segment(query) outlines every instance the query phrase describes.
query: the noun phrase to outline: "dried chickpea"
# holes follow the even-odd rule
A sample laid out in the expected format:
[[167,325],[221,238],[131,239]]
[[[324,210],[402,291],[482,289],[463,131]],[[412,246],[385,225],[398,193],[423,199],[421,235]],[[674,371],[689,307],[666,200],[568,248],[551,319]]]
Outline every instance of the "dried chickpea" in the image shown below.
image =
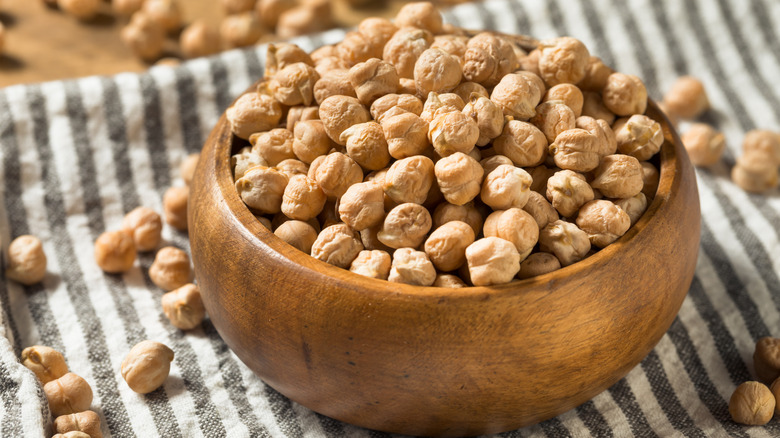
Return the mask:
[[[441,99],[444,94],[440,95],[434,92],[431,92],[424,103],[423,110],[419,116],[428,123],[431,123],[435,117],[450,112],[456,112],[461,111],[465,104],[464,105],[461,99],[460,103],[462,104],[459,109],[457,100],[452,104],[446,102]],[[455,94],[453,93],[444,93],[447,94]]]
[[600,92],[604,87],[606,85],[607,79],[614,71],[610,67],[606,66],[600,58],[595,56],[591,56],[588,61],[585,71],[585,75],[581,81],[576,85],[582,90]]
[[540,43],[541,54],[538,65],[540,75],[547,85],[553,86],[563,83],[576,84],[585,77],[585,73],[590,59],[590,54],[584,44],[580,41],[574,38],[568,37],[561,37],[544,41]]
[[465,102],[470,101],[472,94],[489,98],[490,94],[484,86],[475,82],[470,82],[462,82],[451,91],[461,98]]
[[395,66],[399,77],[413,79],[415,64],[418,58],[433,42],[433,36],[430,31],[414,27],[402,27],[397,31],[385,45],[383,49],[383,60]]
[[526,203],[529,196],[531,181],[531,177],[524,169],[507,165],[501,165],[486,175],[482,185],[480,197],[483,202],[495,210],[505,210],[513,207],[522,208]]
[[702,82],[691,76],[683,76],[678,78],[669,90],[664,96],[663,101],[668,112],[679,118],[687,120],[695,119],[709,108],[709,101]]
[[511,44],[502,38],[490,32],[482,32],[469,39],[463,58],[463,76],[468,81],[478,83],[486,87],[496,86],[506,75],[515,70],[518,63],[516,55]]
[[[396,24],[385,18],[377,17],[370,17],[362,20],[358,25],[358,31],[365,36],[372,45],[383,47],[392,37],[399,28]],[[380,52],[380,58],[382,53]]]
[[181,27],[182,17],[176,0],[144,0],[141,11],[151,19],[159,24],[165,31],[172,32],[177,30]]
[[562,170],[557,172],[549,178],[547,184],[546,197],[551,203],[554,208],[564,217],[570,217],[574,215],[582,205],[594,199],[594,194],[584,175],[570,170]]
[[442,50],[437,48],[429,48],[420,54],[415,63],[413,74],[418,94],[423,95],[427,95],[431,92],[442,93],[448,92],[455,88],[460,82],[462,77],[462,72],[460,63],[457,58]]
[[339,152],[335,152],[325,156],[321,161],[316,160],[311,164],[308,176],[316,181],[320,186],[322,190],[328,198],[338,198],[342,196],[350,186],[363,180],[363,173],[359,165],[351,157]]
[[631,226],[635,224],[647,209],[648,203],[647,197],[641,192],[632,197],[620,199],[615,201],[616,205],[624,210],[629,215]]
[[318,234],[314,227],[306,222],[295,220],[287,220],[274,230],[274,234],[282,240],[297,249],[307,254],[309,254],[313,245],[317,238]]
[[80,20],[88,20],[94,18],[100,10],[100,0],[57,0],[57,4],[64,12]]
[[255,7],[255,12],[262,24],[271,29],[276,27],[280,16],[286,11],[294,8],[297,4],[296,0],[257,0]]
[[132,237],[137,251],[141,252],[154,250],[157,247],[161,239],[162,225],[162,221],[159,214],[153,210],[147,207],[137,207],[125,216],[122,223],[122,229],[127,231]]
[[467,287],[466,283],[461,280],[457,275],[447,274],[438,274],[432,286],[436,287],[449,288],[462,288]]
[[382,123],[385,114],[392,108],[398,107],[419,116],[423,109],[423,104],[421,100],[414,95],[389,93],[376,99],[371,105],[370,110],[371,115],[377,122]]
[[435,267],[441,271],[452,271],[458,268],[466,262],[465,251],[468,246],[474,242],[475,238],[475,234],[471,226],[461,221],[450,221],[437,228],[433,231],[425,242],[424,247],[425,252]]
[[420,286],[432,286],[436,277],[436,271],[433,264],[424,251],[417,251],[412,248],[399,248],[393,254],[393,258],[391,268],[388,277],[388,281],[397,283],[401,283]]
[[681,139],[690,158],[692,163],[696,166],[711,166],[719,161],[725,146],[725,136],[708,124],[696,123],[691,125],[687,131],[681,135]]
[[193,178],[195,170],[199,160],[200,154],[198,153],[192,153],[185,157],[179,166],[179,173],[185,184],[189,186]]
[[465,252],[470,280],[474,286],[486,286],[506,283],[512,280],[520,268],[520,257],[514,244],[498,237],[486,237],[476,241],[467,247]]
[[230,48],[244,47],[252,45],[256,43],[264,33],[264,29],[261,24],[251,12],[245,12],[237,14],[229,15],[224,18],[220,26],[220,35],[226,46]]
[[540,164],[544,161],[548,144],[544,133],[531,123],[515,120],[509,120],[504,126],[502,133],[493,141],[493,146],[496,153],[505,156],[511,160],[516,166],[523,167],[535,166]]
[[625,211],[610,201],[606,200],[594,200],[584,204],[580,209],[576,221],[577,226],[583,231],[587,233],[592,245],[601,248],[605,247],[613,242],[623,235],[629,228],[631,224],[630,218]]
[[286,175],[273,168],[261,166],[256,166],[249,169],[235,184],[240,197],[248,207],[258,212],[271,214],[279,212],[281,206],[283,194],[288,183],[289,179]]
[[347,154],[363,168],[367,170],[378,170],[386,167],[390,160],[390,155],[388,151],[388,145],[381,125],[374,121],[364,122],[350,127],[343,131],[340,138],[346,143]]
[[529,194],[529,198],[523,209],[526,212],[532,216],[538,225],[539,229],[543,228],[548,224],[560,219],[557,211],[547,199],[541,194],[532,190]]
[[520,266],[520,270],[517,276],[521,279],[526,279],[552,272],[561,268],[561,263],[555,255],[544,252],[538,252],[529,255],[526,259],[521,262]]
[[361,231],[367,228],[380,224],[384,218],[385,213],[384,208],[384,192],[381,185],[375,182],[364,182],[351,185],[341,198],[339,202],[338,211],[340,219],[356,231]]
[[187,213],[189,193],[189,187],[185,186],[176,186],[168,188],[163,197],[163,206],[166,223],[181,231],[186,231],[188,227]]
[[738,158],[735,166],[732,168],[731,175],[732,180],[741,188],[746,191],[754,193],[761,193],[777,187],[778,183],[778,166],[772,162],[771,158],[759,153],[747,153]]
[[549,146],[548,152],[553,159],[556,165],[561,168],[581,172],[586,172],[594,169],[598,166],[600,158],[599,153],[599,142],[597,137],[584,129],[574,128],[561,132]]
[[338,267],[346,269],[350,266],[352,262],[364,248],[360,239],[355,231],[346,224],[341,223],[329,226],[323,229],[312,246],[311,253],[312,257]]
[[285,127],[289,130],[294,132],[295,127],[297,123],[302,121],[319,120],[319,108],[317,105],[307,106],[300,105],[289,108],[287,114]]
[[463,153],[457,152],[439,160],[434,166],[434,173],[439,187],[444,197],[449,203],[457,205],[462,205],[473,200],[481,192],[481,183],[484,172],[482,167],[478,161]]
[[410,203],[423,204],[434,181],[435,177],[433,161],[427,157],[420,155],[415,156],[395,161],[388,170],[385,176],[383,187],[385,193],[393,200],[398,203]]
[[753,362],[755,373],[759,381],[767,383],[775,382],[780,375],[780,339],[769,337],[762,337],[756,343],[753,358]]
[[46,346],[35,345],[25,348],[21,354],[21,360],[22,364],[33,372],[41,383],[44,384],[61,377],[68,373],[68,368],[63,355],[50,347]]
[[555,167],[549,168],[544,165],[538,165],[527,170],[532,177],[532,181],[531,190],[539,193],[546,196],[547,190],[548,179],[560,169]]
[[[430,48],[435,48],[440,49],[449,54],[457,59],[461,68],[465,61],[464,56],[467,49],[468,37],[464,36],[447,34],[443,35],[438,35],[434,36],[434,40]],[[466,95],[464,101],[469,97]]]
[[657,168],[652,163],[645,161],[641,161],[640,164],[642,168],[643,185],[642,192],[648,199],[648,201],[654,198],[656,192],[660,181],[660,174]]
[[[289,218],[282,213],[278,213],[273,216],[271,222],[270,230],[275,230],[287,222],[293,220]],[[310,225],[318,234],[321,230],[320,224],[318,218],[313,218],[306,221],[303,221]]]
[[594,177],[590,184],[592,188],[597,189],[606,197],[611,198],[629,198],[641,193],[643,185],[642,170],[641,165],[637,159],[631,156],[620,154],[604,156],[601,162],[594,172]]
[[502,165],[514,165],[513,161],[504,155],[495,155],[488,158],[481,160],[480,163],[483,169],[483,176],[491,172],[499,166]]
[[499,237],[514,244],[519,254],[520,260],[524,260],[531,252],[538,240],[539,234],[539,228],[535,219],[527,212],[518,208],[512,208],[505,210],[499,210],[490,214],[485,220],[483,231],[485,237]]
[[479,130],[479,135],[476,146],[485,146],[501,134],[505,124],[503,110],[495,103],[487,97],[476,93],[473,93],[462,111],[476,122]]
[[234,171],[234,180],[240,179],[251,167],[260,166],[269,167],[268,163],[259,154],[252,152],[251,147],[247,147],[231,157],[231,166]]
[[591,117],[597,119],[603,120],[610,125],[615,121],[615,114],[606,107],[600,94],[596,92],[585,91],[583,94],[583,104],[582,115]]
[[47,260],[41,241],[37,237],[30,235],[22,235],[13,240],[8,247],[8,252],[7,267],[5,273],[7,278],[17,282],[28,286],[42,281],[46,274]]
[[75,438],[81,434],[89,438],[102,438],[102,432],[100,428],[100,419],[97,413],[86,409],[85,411],[76,413],[68,414],[56,417],[54,421],[54,429],[58,434],[62,434],[67,437]]
[[441,14],[434,4],[430,2],[412,2],[405,5],[400,9],[395,18],[396,25],[399,27],[415,27],[427,30],[433,34],[437,34],[442,33],[443,19]]
[[104,272],[111,273],[119,273],[127,271],[133,266],[136,256],[136,249],[132,238],[126,231],[110,231],[102,233],[95,242],[94,251],[95,260],[98,265]]
[[[112,0],[111,2],[112,10],[118,15],[128,17],[139,11],[143,5],[143,0]],[[57,0],[46,0],[56,5]]]
[[479,128],[476,122],[471,118],[459,111],[451,111],[436,116],[429,125],[428,138],[436,151],[440,156],[445,157],[457,152],[469,153],[475,146],[480,134]]
[[518,120],[526,120],[535,115],[537,106],[542,96],[542,91],[526,76],[516,73],[512,73],[502,77],[491,93],[490,99],[500,106],[506,116],[510,116]]
[[444,202],[436,207],[432,216],[433,226],[438,228],[451,221],[461,221],[467,223],[473,230],[476,236],[482,231],[483,221],[482,214],[474,207],[473,203],[468,203],[464,205],[456,205]]
[[286,66],[277,72],[270,81],[269,85],[275,99],[280,103],[284,105],[291,106],[303,104],[308,106],[314,102],[314,97],[313,92],[315,83],[320,79],[319,73],[311,66],[303,62],[296,62]]
[[563,83],[554,86],[547,90],[542,99],[542,102],[557,101],[561,101],[573,111],[575,117],[580,117],[582,114],[582,110],[584,99],[581,90],[575,85],[568,83]]
[[144,394],[150,393],[160,387],[168,376],[170,371],[170,365],[174,358],[174,352],[168,347],[161,343],[149,340],[144,340],[132,347],[132,348],[121,364],[121,373],[127,384],[130,389],[137,393]]
[[349,268],[350,271],[367,277],[387,280],[391,267],[392,262],[389,253],[383,250],[362,250],[352,262]]
[[332,12],[328,1],[322,1],[310,1],[282,12],[277,21],[276,30],[277,37],[282,38],[288,38],[324,30],[332,26]]
[[610,125],[605,120],[593,118],[589,116],[581,116],[576,119],[575,124],[576,128],[584,129],[598,138],[598,153],[600,157],[614,154],[617,150],[617,142],[615,134]]
[[767,423],[771,420],[775,410],[776,402],[774,395],[767,386],[759,382],[753,381],[749,381],[743,383],[736,388],[729,401],[729,412],[733,420],[738,423],[748,425],[763,425]]
[[201,324],[205,317],[205,310],[199,288],[195,284],[189,283],[164,294],[161,299],[162,309],[172,325],[182,330],[188,330],[196,328]]
[[780,135],[771,131],[765,130],[751,130],[746,133],[742,143],[742,152],[746,155],[755,153],[764,157],[775,165],[780,165]]
[[360,239],[363,245],[366,250],[379,250],[384,251],[389,253],[393,251],[393,249],[385,245],[377,239],[377,233],[381,230],[382,224],[380,223],[379,225],[365,229],[360,231]]
[[71,414],[88,410],[91,404],[93,397],[92,389],[85,379],[73,373],[67,373],[60,377],[45,383],[43,389],[48,401],[50,410],[53,416],[57,417],[62,415]]
[[165,31],[160,25],[145,14],[141,12],[136,12],[132,16],[129,24],[124,27],[121,32],[121,38],[125,45],[137,56],[147,61],[153,60],[159,57],[162,53],[165,40]]
[[357,97],[355,90],[350,81],[349,74],[349,70],[339,68],[333,69],[326,72],[322,73],[320,79],[314,84],[313,95],[318,104],[322,104],[324,100],[332,96],[342,96]]
[[52,438],[91,438],[90,435],[83,432],[77,431],[69,431],[71,432],[62,433],[58,433],[52,436]]
[[360,102],[357,98],[341,95],[336,95],[327,98],[320,103],[319,116],[323,123],[326,132],[331,139],[340,145],[345,146],[346,142],[342,142],[340,139],[342,132],[353,125],[370,121],[370,115],[368,111]]
[[658,152],[664,140],[663,132],[659,123],[648,117],[640,114],[636,114],[628,118],[622,118],[616,121],[613,127],[616,137],[619,153],[633,156],[641,161],[646,161]]
[[219,52],[221,48],[221,42],[219,33],[213,29],[203,20],[197,20],[186,27],[182,32],[179,39],[182,53],[186,58],[194,58],[211,55]]
[[617,72],[610,75],[602,91],[602,97],[604,105],[613,113],[619,116],[629,116],[633,114],[644,114],[647,104],[647,92],[644,83],[636,76]]
[[373,39],[359,31],[347,32],[342,41],[337,44],[336,49],[336,54],[341,60],[345,66],[351,67],[357,64],[367,61],[372,58],[382,58],[384,44],[381,40]]
[[377,232],[377,237],[379,241],[391,248],[401,248],[405,247],[416,248],[422,243],[432,224],[432,220],[430,214],[426,208],[418,204],[412,203],[403,203],[389,211],[385,218],[381,229]]
[[250,136],[250,142],[253,144],[252,151],[260,156],[271,166],[275,166],[282,161],[297,157],[293,151],[293,145],[294,135],[290,130],[283,128],[276,128],[266,132],[257,133]]
[[254,92],[250,92],[240,96],[226,112],[226,116],[233,132],[238,138],[247,139],[254,133],[267,131],[274,128],[280,121],[282,114],[281,106],[273,97],[263,94]]
[[293,158],[287,159],[280,162],[275,166],[276,170],[284,174],[289,178],[297,175],[301,175],[305,176],[308,175],[309,166],[301,161]]
[[305,120],[296,124],[294,131],[294,137],[292,145],[293,152],[297,158],[306,163],[311,164],[317,157],[325,155],[336,145],[328,136],[321,120]]
[[183,250],[170,246],[159,249],[153,262],[149,269],[149,276],[153,283],[162,289],[168,291],[176,289],[190,282],[191,276],[189,256]]
[[282,196],[281,211],[284,215],[292,219],[304,221],[314,218],[321,212],[325,204],[327,197],[316,181],[304,175],[295,175],[289,179]]
[[583,259],[587,255],[591,248],[590,240],[587,233],[578,228],[575,224],[561,220],[558,220],[548,225],[540,231],[539,238],[540,249],[544,252],[548,252],[554,254],[558,259],[562,266],[568,266]]
[[308,65],[314,67],[315,63],[309,54],[295,44],[280,42],[269,44],[266,54],[266,63],[264,76],[269,78],[288,66],[300,62]]
[[572,109],[562,101],[554,100],[540,103],[536,108],[536,114],[528,121],[543,132],[546,138],[548,143],[553,143],[562,132],[575,128],[575,122],[576,118]]

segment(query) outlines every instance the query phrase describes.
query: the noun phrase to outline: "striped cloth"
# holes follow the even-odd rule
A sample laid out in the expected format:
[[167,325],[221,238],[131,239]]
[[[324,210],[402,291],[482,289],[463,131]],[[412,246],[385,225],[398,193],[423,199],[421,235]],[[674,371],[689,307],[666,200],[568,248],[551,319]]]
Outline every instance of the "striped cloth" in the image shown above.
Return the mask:
[[[198,151],[221,112],[262,73],[262,46],[189,62],[180,68],[157,67],[144,74],[124,74],[0,89],[0,240],[5,248],[12,237],[30,233],[42,238],[49,261],[48,274],[42,284],[24,288],[0,276],[0,437],[46,435],[52,421],[39,383],[17,360],[23,347],[42,343],[63,352],[71,370],[84,377],[95,391],[92,407],[101,417],[104,436],[173,437],[320,436],[381,437],[387,434],[364,430],[319,415],[284,398],[251,373],[226,346],[208,320],[198,329],[185,334],[170,325],[160,309],[160,292],[146,275],[153,256],[142,254],[136,268],[121,276],[104,275],[92,258],[93,242],[104,230],[117,228],[124,214],[140,204],[161,211],[161,196],[170,185],[182,184],[176,167],[187,154]],[[701,249],[695,278],[677,319],[655,349],[622,380],[584,405],[538,425],[511,432],[505,436],[780,436],[780,421],[749,429],[731,422],[726,405],[735,386],[754,377],[751,357],[756,339],[780,334],[780,197],[776,191],[764,196],[746,194],[731,183],[728,175],[747,129],[780,127],[780,89],[772,83],[780,78],[780,3],[773,0],[598,0],[570,1],[498,0],[459,6],[445,14],[446,20],[458,25],[545,37],[568,34],[581,39],[611,67],[643,77],[651,96],[658,99],[679,75],[692,74],[704,80],[713,108],[704,118],[725,133],[729,145],[721,163],[709,170],[697,171],[703,215]],[[164,388],[142,397],[129,390],[119,373],[120,362],[133,344],[148,338],[166,343],[177,353]],[[338,30],[295,41],[307,50],[339,40],[345,32]],[[169,243],[187,249],[187,236],[166,227],[163,238]]]

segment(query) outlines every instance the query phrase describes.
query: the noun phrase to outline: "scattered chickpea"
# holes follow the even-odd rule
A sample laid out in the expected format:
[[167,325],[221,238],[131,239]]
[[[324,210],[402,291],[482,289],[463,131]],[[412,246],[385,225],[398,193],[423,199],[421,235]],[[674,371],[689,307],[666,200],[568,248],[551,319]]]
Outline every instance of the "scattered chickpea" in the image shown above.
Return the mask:
[[[139,11],[143,5],[144,0],[111,0],[111,5],[114,12],[118,15],[128,17]],[[51,0],[56,4],[56,0]]]
[[347,33],[342,41],[336,45],[336,54],[341,60],[345,66],[350,67],[373,58],[382,58],[383,46],[380,40],[373,39],[359,31],[353,31]]
[[131,235],[137,251],[141,252],[150,251],[157,247],[161,239],[162,225],[162,221],[159,214],[153,210],[147,207],[137,207],[125,216],[122,223],[122,229]]
[[220,26],[220,34],[221,38],[228,47],[232,48],[249,46],[255,44],[264,33],[264,29],[253,13],[248,12],[231,15],[224,18]]
[[322,210],[325,204],[327,198],[317,182],[314,180],[304,175],[297,175],[290,178],[288,183],[284,189],[280,210],[283,214],[291,219],[306,221],[317,216]]
[[5,274],[7,278],[17,282],[28,286],[42,281],[46,274],[47,260],[41,241],[37,237],[30,235],[22,235],[13,240],[8,247],[8,256]]
[[522,208],[526,203],[529,196],[531,181],[531,177],[524,169],[507,165],[501,165],[486,175],[482,185],[480,197],[483,202],[495,210],[505,210],[513,207]]
[[240,138],[247,139],[254,133],[267,131],[274,128],[280,121],[282,114],[281,106],[273,97],[259,93],[246,93],[238,98],[231,107],[226,110],[226,116],[231,127],[232,132]]
[[575,114],[571,108],[560,100],[554,100],[540,103],[536,108],[536,113],[529,121],[543,132],[546,138],[548,143],[554,142],[560,133],[575,128]]
[[595,56],[590,56],[585,71],[585,75],[581,81],[576,85],[582,90],[600,92],[604,87],[606,85],[607,79],[614,71],[610,67],[606,66],[600,58]]
[[358,234],[350,227],[343,223],[329,226],[323,229],[312,246],[311,255],[317,259],[341,268],[346,269],[350,266],[352,262],[364,248]]
[[385,193],[393,200],[398,203],[402,203],[409,202],[419,204],[423,204],[435,179],[434,164],[432,160],[422,155],[415,156],[395,161],[388,170],[385,176],[383,187]]
[[581,260],[587,255],[591,248],[590,240],[587,233],[578,228],[575,224],[561,220],[558,220],[548,225],[540,231],[539,237],[540,251],[552,253],[557,257],[563,267]]
[[542,102],[561,101],[573,111],[575,117],[580,117],[582,114],[582,110],[584,99],[583,95],[580,89],[575,85],[567,83],[563,83],[554,86],[547,90],[542,99]]
[[335,68],[325,72],[321,72],[321,78],[314,84],[313,95],[317,103],[321,105],[328,98],[332,96],[346,96],[356,98],[357,96],[355,90],[350,81],[349,70],[341,68]]
[[514,244],[519,254],[520,260],[524,260],[531,252],[538,241],[539,233],[539,228],[535,219],[527,212],[518,208],[508,208],[510,209],[494,211],[485,220],[483,231],[485,237],[499,237]]
[[292,176],[301,175],[305,176],[308,175],[309,166],[301,161],[294,158],[289,158],[291,159],[286,159],[278,163],[275,167],[278,171],[286,175],[288,179],[294,177]]
[[178,288],[190,282],[191,278],[190,262],[189,257],[183,250],[169,246],[160,249],[157,253],[153,262],[149,269],[149,275],[152,282],[163,290],[170,291]]
[[475,234],[471,226],[464,222],[460,221],[450,221],[438,227],[433,231],[425,242],[424,247],[425,252],[435,267],[441,271],[447,272],[455,270],[466,262],[465,249],[475,241]]
[[642,168],[638,160],[632,156],[620,154],[615,154],[604,157],[599,165],[595,170],[593,179],[590,184],[592,188],[597,189],[605,196],[609,198],[630,198],[640,193],[643,187]]
[[690,158],[692,163],[696,166],[710,166],[718,162],[725,147],[725,139],[724,135],[707,124],[700,123],[696,123],[691,125],[687,131],[681,135],[681,139]]
[[648,117],[640,114],[636,114],[628,118],[622,118],[617,120],[613,126],[616,137],[619,152],[625,154],[633,156],[640,161],[646,161],[659,151],[664,139],[663,132],[659,123]]
[[541,194],[532,190],[529,194],[528,201],[522,209],[532,216],[540,230],[548,224],[553,222],[559,219],[559,215],[557,211],[547,199]]
[[636,76],[616,72],[609,76],[602,92],[603,103],[611,112],[619,116],[629,116],[633,114],[644,114],[647,104],[647,92],[644,83]]
[[298,122],[304,121],[319,120],[319,107],[315,105],[309,106],[298,105],[288,109],[285,128],[293,132]]
[[732,180],[741,188],[746,191],[754,193],[762,193],[777,187],[778,183],[778,167],[762,154],[752,153],[754,154],[745,154],[738,158],[736,164],[732,169],[731,176]]
[[521,262],[520,266],[520,270],[517,278],[524,279],[530,278],[552,272],[561,268],[561,263],[555,255],[545,252],[538,252],[529,255],[526,259]]
[[401,283],[420,286],[432,286],[436,277],[436,271],[433,264],[424,251],[417,251],[412,248],[399,248],[393,254],[392,265],[388,277],[388,281],[397,283]]
[[352,262],[349,268],[350,271],[367,277],[387,280],[391,267],[391,256],[385,250],[362,250]]
[[275,99],[283,105],[292,106],[301,104],[306,105],[310,105],[314,100],[313,92],[315,83],[320,79],[319,73],[311,66],[303,62],[296,62],[286,66],[277,72],[270,81],[269,85]]
[[187,213],[189,193],[189,187],[185,186],[177,186],[168,188],[163,197],[163,205],[165,220],[168,224],[181,231],[186,231],[188,227]]
[[108,231],[100,235],[95,243],[94,250],[94,254],[96,262],[103,271],[109,273],[119,273],[127,271],[133,266],[136,256],[136,248],[132,237],[126,231]]
[[147,61],[153,60],[159,57],[162,53],[165,40],[165,32],[162,26],[140,11],[133,14],[129,24],[122,29],[121,34],[121,39],[130,49],[135,55]]
[[576,84],[585,77],[585,72],[590,60],[590,55],[588,50],[582,42],[574,38],[568,37],[561,37],[541,42],[540,47],[541,51],[541,55],[539,59],[539,71],[542,78],[548,85],[553,86],[563,83]]
[[363,173],[359,165],[351,157],[339,152],[335,152],[325,156],[322,160],[314,160],[310,166],[309,173],[309,177],[315,180],[327,197],[333,199],[341,197],[351,185],[362,181],[363,177]]
[[477,94],[477,95],[489,98],[490,94],[485,87],[480,84],[475,82],[466,81],[462,82],[451,91],[457,95],[465,102],[470,101],[473,93]]
[[381,228],[377,234],[378,241],[391,248],[401,248],[405,247],[416,248],[423,242],[432,225],[432,220],[430,214],[426,208],[421,205],[413,203],[403,203],[389,211],[385,218]]
[[282,240],[297,249],[307,254],[309,254],[313,245],[317,238],[318,234],[314,227],[306,222],[298,220],[287,220],[274,230],[274,234]]
[[583,94],[583,104],[582,115],[591,117],[595,119],[599,119],[604,120],[607,124],[612,125],[615,119],[615,114],[606,107],[600,94],[596,92],[586,91]]
[[489,32],[482,32],[469,39],[463,58],[463,76],[467,81],[479,83],[485,87],[494,87],[516,68],[518,61],[511,44],[498,36]]
[[576,219],[576,223],[579,228],[587,233],[592,245],[601,248],[605,247],[613,242],[623,235],[629,229],[631,222],[630,218],[626,212],[612,202],[607,200],[593,200],[583,205],[580,209]]
[[398,90],[399,84],[399,77],[395,67],[391,64],[376,58],[372,58],[362,62],[358,63],[349,69],[349,79],[352,86],[355,90],[358,100],[365,105],[370,106],[376,99],[389,93],[394,93]]
[[395,66],[399,77],[413,79],[415,64],[418,58],[433,42],[433,35],[427,30],[414,27],[405,27],[398,30],[385,45],[383,49],[383,60]]
[[438,274],[432,286],[436,287],[449,288],[462,288],[467,287],[466,283],[462,280],[457,275],[447,274]]
[[413,113],[403,113],[395,116],[382,118],[381,126],[387,143],[389,156],[398,159],[402,159],[411,157],[423,153],[430,145],[428,138],[429,125],[421,118]]
[[468,246],[465,252],[470,280],[474,286],[486,286],[506,283],[512,280],[520,268],[520,256],[514,244],[498,237],[483,237]]
[[66,13],[80,20],[88,20],[94,18],[99,11],[101,2],[98,0],[57,0],[57,5]]
[[292,150],[295,155],[299,159],[305,163],[311,164],[317,157],[324,155],[336,145],[328,136],[321,120],[305,120],[296,124],[294,132],[294,137],[292,145]]
[[776,166],[780,165],[780,134],[766,130],[751,130],[746,133],[742,143],[742,148],[743,154],[748,155],[758,154]]
[[444,197],[449,203],[457,205],[462,205],[473,200],[481,192],[481,183],[484,172],[480,163],[473,158],[460,152],[457,152],[439,160],[434,167],[434,171],[437,183]]
[[534,116],[536,112],[536,108],[542,96],[542,91],[526,76],[516,73],[504,75],[500,81],[494,88],[489,98],[500,106],[506,116],[510,116],[517,120],[526,120]]
[[691,120],[696,118],[709,108],[709,101],[702,82],[691,76],[683,76],[678,78],[669,90],[664,96],[663,101],[668,112],[679,118],[687,120]]
[[58,379],[68,373],[68,368],[63,355],[51,347],[36,345],[25,348],[21,354],[21,361],[23,365],[35,373],[41,384],[45,384],[53,380]]
[[780,339],[769,337],[763,337],[756,342],[753,358],[754,370],[759,381],[767,383],[774,382],[780,375]]
[[186,27],[182,32],[179,39],[182,53],[187,58],[194,58],[211,55],[219,52],[221,48],[221,42],[219,33],[213,29],[203,20],[197,20]]
[[195,284],[189,283],[164,294],[161,300],[163,311],[173,326],[183,330],[190,330],[200,325],[205,317],[205,310],[199,289]]
[[632,197],[620,199],[615,201],[616,205],[624,210],[629,215],[631,227],[633,226],[645,212],[648,205],[648,201],[646,196],[641,192]]
[[585,203],[594,199],[594,194],[584,175],[570,170],[562,170],[557,172],[548,179],[547,186],[546,196],[556,210],[564,217],[572,217],[579,209]]
[[255,7],[255,11],[257,16],[265,26],[271,29],[275,28],[281,15],[288,10],[293,9],[296,5],[296,0],[257,0]]
[[456,205],[444,202],[436,207],[432,217],[433,225],[436,229],[451,221],[461,221],[467,223],[472,229],[477,236],[482,230],[483,222],[483,216],[471,202],[464,205]]
[[357,98],[341,95],[337,95],[326,98],[320,105],[319,114],[327,134],[334,142],[345,147],[346,141],[342,142],[340,138],[343,131],[353,125],[370,121],[370,114]]
[[64,415],[56,417],[54,421],[54,430],[59,434],[64,434],[65,437],[77,437],[82,434],[89,438],[102,438],[102,432],[100,428],[100,419],[97,413],[90,410]]
[[58,378],[45,383],[43,389],[48,401],[50,410],[53,416],[58,417],[62,415],[71,414],[88,410],[92,401],[93,393],[89,383],[81,377],[73,373],[69,372]]
[[419,2],[407,3],[400,9],[395,18],[396,25],[399,27],[414,27],[424,29],[434,34],[442,33],[443,19],[441,14],[432,2]]
[[738,423],[748,425],[763,425],[767,423],[771,420],[775,410],[776,402],[774,395],[767,386],[759,382],[751,381],[743,383],[736,388],[729,401],[729,412],[733,420]]
[[170,365],[174,358],[174,352],[168,347],[161,343],[149,340],[144,340],[132,347],[132,348],[121,364],[121,374],[132,391],[141,394],[146,394],[155,390],[161,386],[169,375],[170,369]]
[[506,156],[497,154],[490,157],[484,159],[480,161],[480,164],[484,170],[484,174],[487,174],[491,172],[501,165],[510,165],[514,166],[513,161]]

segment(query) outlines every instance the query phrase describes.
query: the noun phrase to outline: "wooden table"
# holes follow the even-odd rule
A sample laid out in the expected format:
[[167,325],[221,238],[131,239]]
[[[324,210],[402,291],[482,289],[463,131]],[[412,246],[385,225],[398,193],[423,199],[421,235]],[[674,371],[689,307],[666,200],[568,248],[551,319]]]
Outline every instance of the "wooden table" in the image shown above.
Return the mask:
[[[120,30],[126,24],[127,19],[112,16],[109,2],[102,5],[104,9],[98,17],[88,22],[81,22],[56,9],[46,7],[42,0],[5,0],[0,6],[0,19],[6,28],[6,40],[4,53],[0,57],[0,86],[53,80],[100,74],[107,75],[128,71],[142,71],[150,66],[135,58],[120,39]],[[345,0],[332,1],[337,26],[353,26],[363,18],[376,15],[392,17],[404,2],[397,0],[382,2],[373,1],[367,9],[356,10],[349,7]],[[218,0],[179,0],[186,23],[202,17],[216,28],[224,15]],[[168,50],[169,54],[175,54],[177,43],[172,39]]]

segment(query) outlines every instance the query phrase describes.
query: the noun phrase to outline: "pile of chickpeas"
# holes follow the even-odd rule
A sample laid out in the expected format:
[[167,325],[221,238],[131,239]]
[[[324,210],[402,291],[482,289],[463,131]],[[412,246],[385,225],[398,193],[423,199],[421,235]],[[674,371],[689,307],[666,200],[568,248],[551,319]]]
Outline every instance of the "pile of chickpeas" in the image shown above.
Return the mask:
[[233,133],[244,145],[231,157],[236,189],[242,200],[264,225],[284,241],[322,261],[367,276],[411,285],[453,287],[494,285],[543,274],[577,262],[621,237],[642,216],[657,187],[660,171],[651,161],[664,140],[660,124],[645,115],[648,93],[638,77],[613,71],[576,39],[564,37],[543,41],[527,52],[522,39],[488,32],[472,35],[443,23],[439,12],[429,1],[404,5],[393,22],[383,18],[367,18],[340,43],[320,48],[309,54],[292,44],[269,45],[266,75],[256,90],[243,95],[225,112]]
[[729,411],[732,418],[735,422],[747,425],[763,425],[769,422],[776,413],[780,413],[780,338],[762,337],[756,344],[753,356],[753,365],[757,380],[744,382],[735,389],[729,401]]

